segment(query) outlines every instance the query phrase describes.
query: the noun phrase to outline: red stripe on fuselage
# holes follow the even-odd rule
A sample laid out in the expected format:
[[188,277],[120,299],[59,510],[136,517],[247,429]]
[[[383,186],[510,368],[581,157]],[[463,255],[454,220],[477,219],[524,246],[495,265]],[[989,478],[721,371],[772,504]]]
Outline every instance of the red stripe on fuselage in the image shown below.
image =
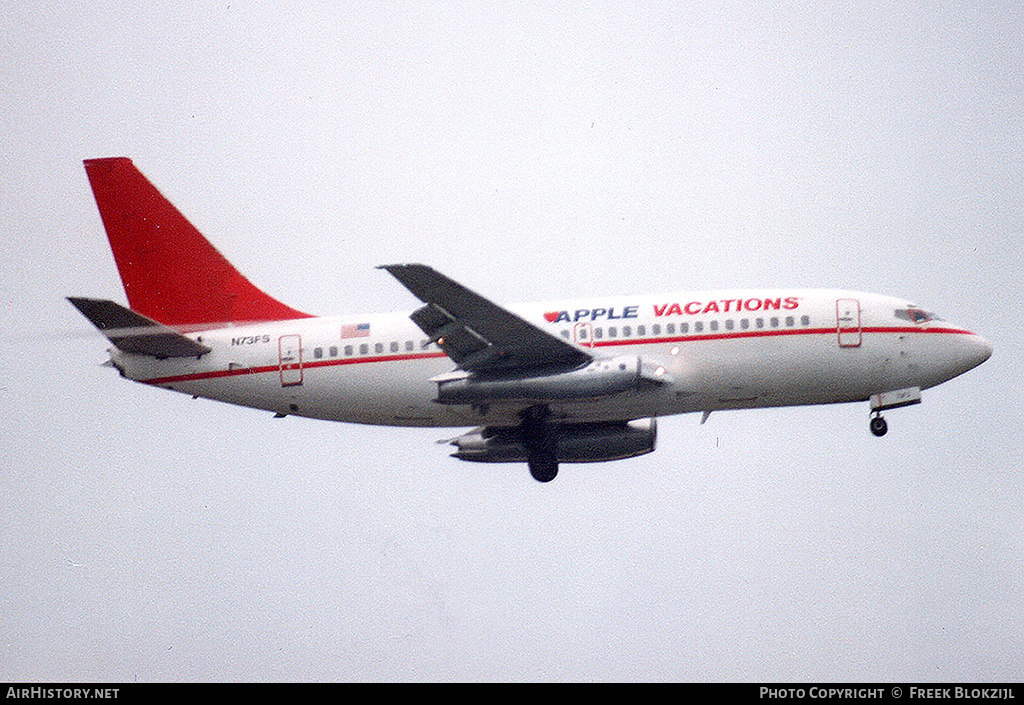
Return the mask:
[[[157,385],[188,381],[193,381],[247,375],[252,374],[276,373],[281,369],[279,364],[265,366],[213,371],[147,379],[138,381],[145,383]],[[357,364],[440,358],[447,356],[442,352],[405,355],[374,356],[355,358],[348,358],[337,360],[315,360],[311,362],[302,362],[301,367],[305,369]]]
[[[593,347],[605,347],[635,345],[646,345],[746,338],[760,338],[805,335],[836,335],[836,327],[819,328],[742,331],[706,334],[689,334],[670,337],[636,338],[594,341]],[[144,383],[156,385],[267,373],[278,373],[281,365],[267,365],[258,367],[221,370],[139,380]],[[305,369],[360,364],[443,358],[447,356],[442,351],[404,355],[383,355],[303,362],[301,367]],[[876,327],[862,327],[861,332],[865,334],[932,334],[975,335],[970,331],[954,328]]]
[[[619,346],[643,344],[657,344],[748,338],[805,335],[835,335],[838,330],[834,327],[827,328],[813,328],[762,330],[752,330],[678,335],[669,337],[631,339],[605,339],[593,342],[593,347]],[[860,330],[863,334],[878,333],[930,333],[968,335],[975,335],[967,330],[952,328],[936,328],[928,329],[908,327],[864,327],[859,329],[851,327],[850,332]]]

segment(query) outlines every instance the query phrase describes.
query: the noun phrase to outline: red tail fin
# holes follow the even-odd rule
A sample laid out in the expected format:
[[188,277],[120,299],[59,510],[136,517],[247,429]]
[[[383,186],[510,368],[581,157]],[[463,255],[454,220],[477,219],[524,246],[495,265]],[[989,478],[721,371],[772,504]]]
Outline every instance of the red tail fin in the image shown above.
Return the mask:
[[84,164],[132,310],[166,325],[211,324],[296,319],[310,316],[285,305],[255,287],[226,260],[138,170],[128,157],[85,160]]

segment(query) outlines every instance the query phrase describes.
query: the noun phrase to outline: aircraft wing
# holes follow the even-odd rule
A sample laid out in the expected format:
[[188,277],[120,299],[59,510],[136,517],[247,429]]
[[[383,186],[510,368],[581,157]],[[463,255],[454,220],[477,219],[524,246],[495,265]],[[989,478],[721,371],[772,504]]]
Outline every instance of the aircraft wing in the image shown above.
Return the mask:
[[69,301],[118,348],[126,352],[151,356],[160,359],[176,357],[197,357],[210,352],[210,348],[195,341],[190,338],[149,318],[109,300],[68,297]]
[[411,319],[463,370],[482,373],[497,373],[543,369],[547,370],[574,369],[592,361],[593,357],[586,352],[548,333],[429,267],[421,264],[381,265],[426,305],[411,314]]

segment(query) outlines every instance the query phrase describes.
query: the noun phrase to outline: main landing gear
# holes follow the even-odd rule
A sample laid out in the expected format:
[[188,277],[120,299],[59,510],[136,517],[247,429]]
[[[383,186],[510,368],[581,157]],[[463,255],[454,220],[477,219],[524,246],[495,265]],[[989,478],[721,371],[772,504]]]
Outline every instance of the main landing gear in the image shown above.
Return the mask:
[[884,436],[887,432],[887,421],[880,415],[882,414],[876,412],[876,414],[870,420],[869,426],[872,434],[878,437]]
[[532,477],[539,482],[549,482],[557,476],[558,470],[557,448],[555,436],[546,420],[550,413],[546,406],[538,405],[527,409],[522,414],[522,422],[520,428],[523,443],[527,450],[528,462],[529,469]]

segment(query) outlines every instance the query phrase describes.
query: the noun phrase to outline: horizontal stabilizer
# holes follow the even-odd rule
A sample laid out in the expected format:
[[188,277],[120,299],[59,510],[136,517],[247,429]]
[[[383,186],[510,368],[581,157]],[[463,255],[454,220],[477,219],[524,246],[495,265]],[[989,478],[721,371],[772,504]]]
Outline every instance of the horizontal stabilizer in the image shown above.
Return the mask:
[[198,357],[210,351],[207,347],[178,332],[142,315],[109,300],[68,297],[70,302],[119,349],[129,353],[152,356],[160,359],[176,357]]

